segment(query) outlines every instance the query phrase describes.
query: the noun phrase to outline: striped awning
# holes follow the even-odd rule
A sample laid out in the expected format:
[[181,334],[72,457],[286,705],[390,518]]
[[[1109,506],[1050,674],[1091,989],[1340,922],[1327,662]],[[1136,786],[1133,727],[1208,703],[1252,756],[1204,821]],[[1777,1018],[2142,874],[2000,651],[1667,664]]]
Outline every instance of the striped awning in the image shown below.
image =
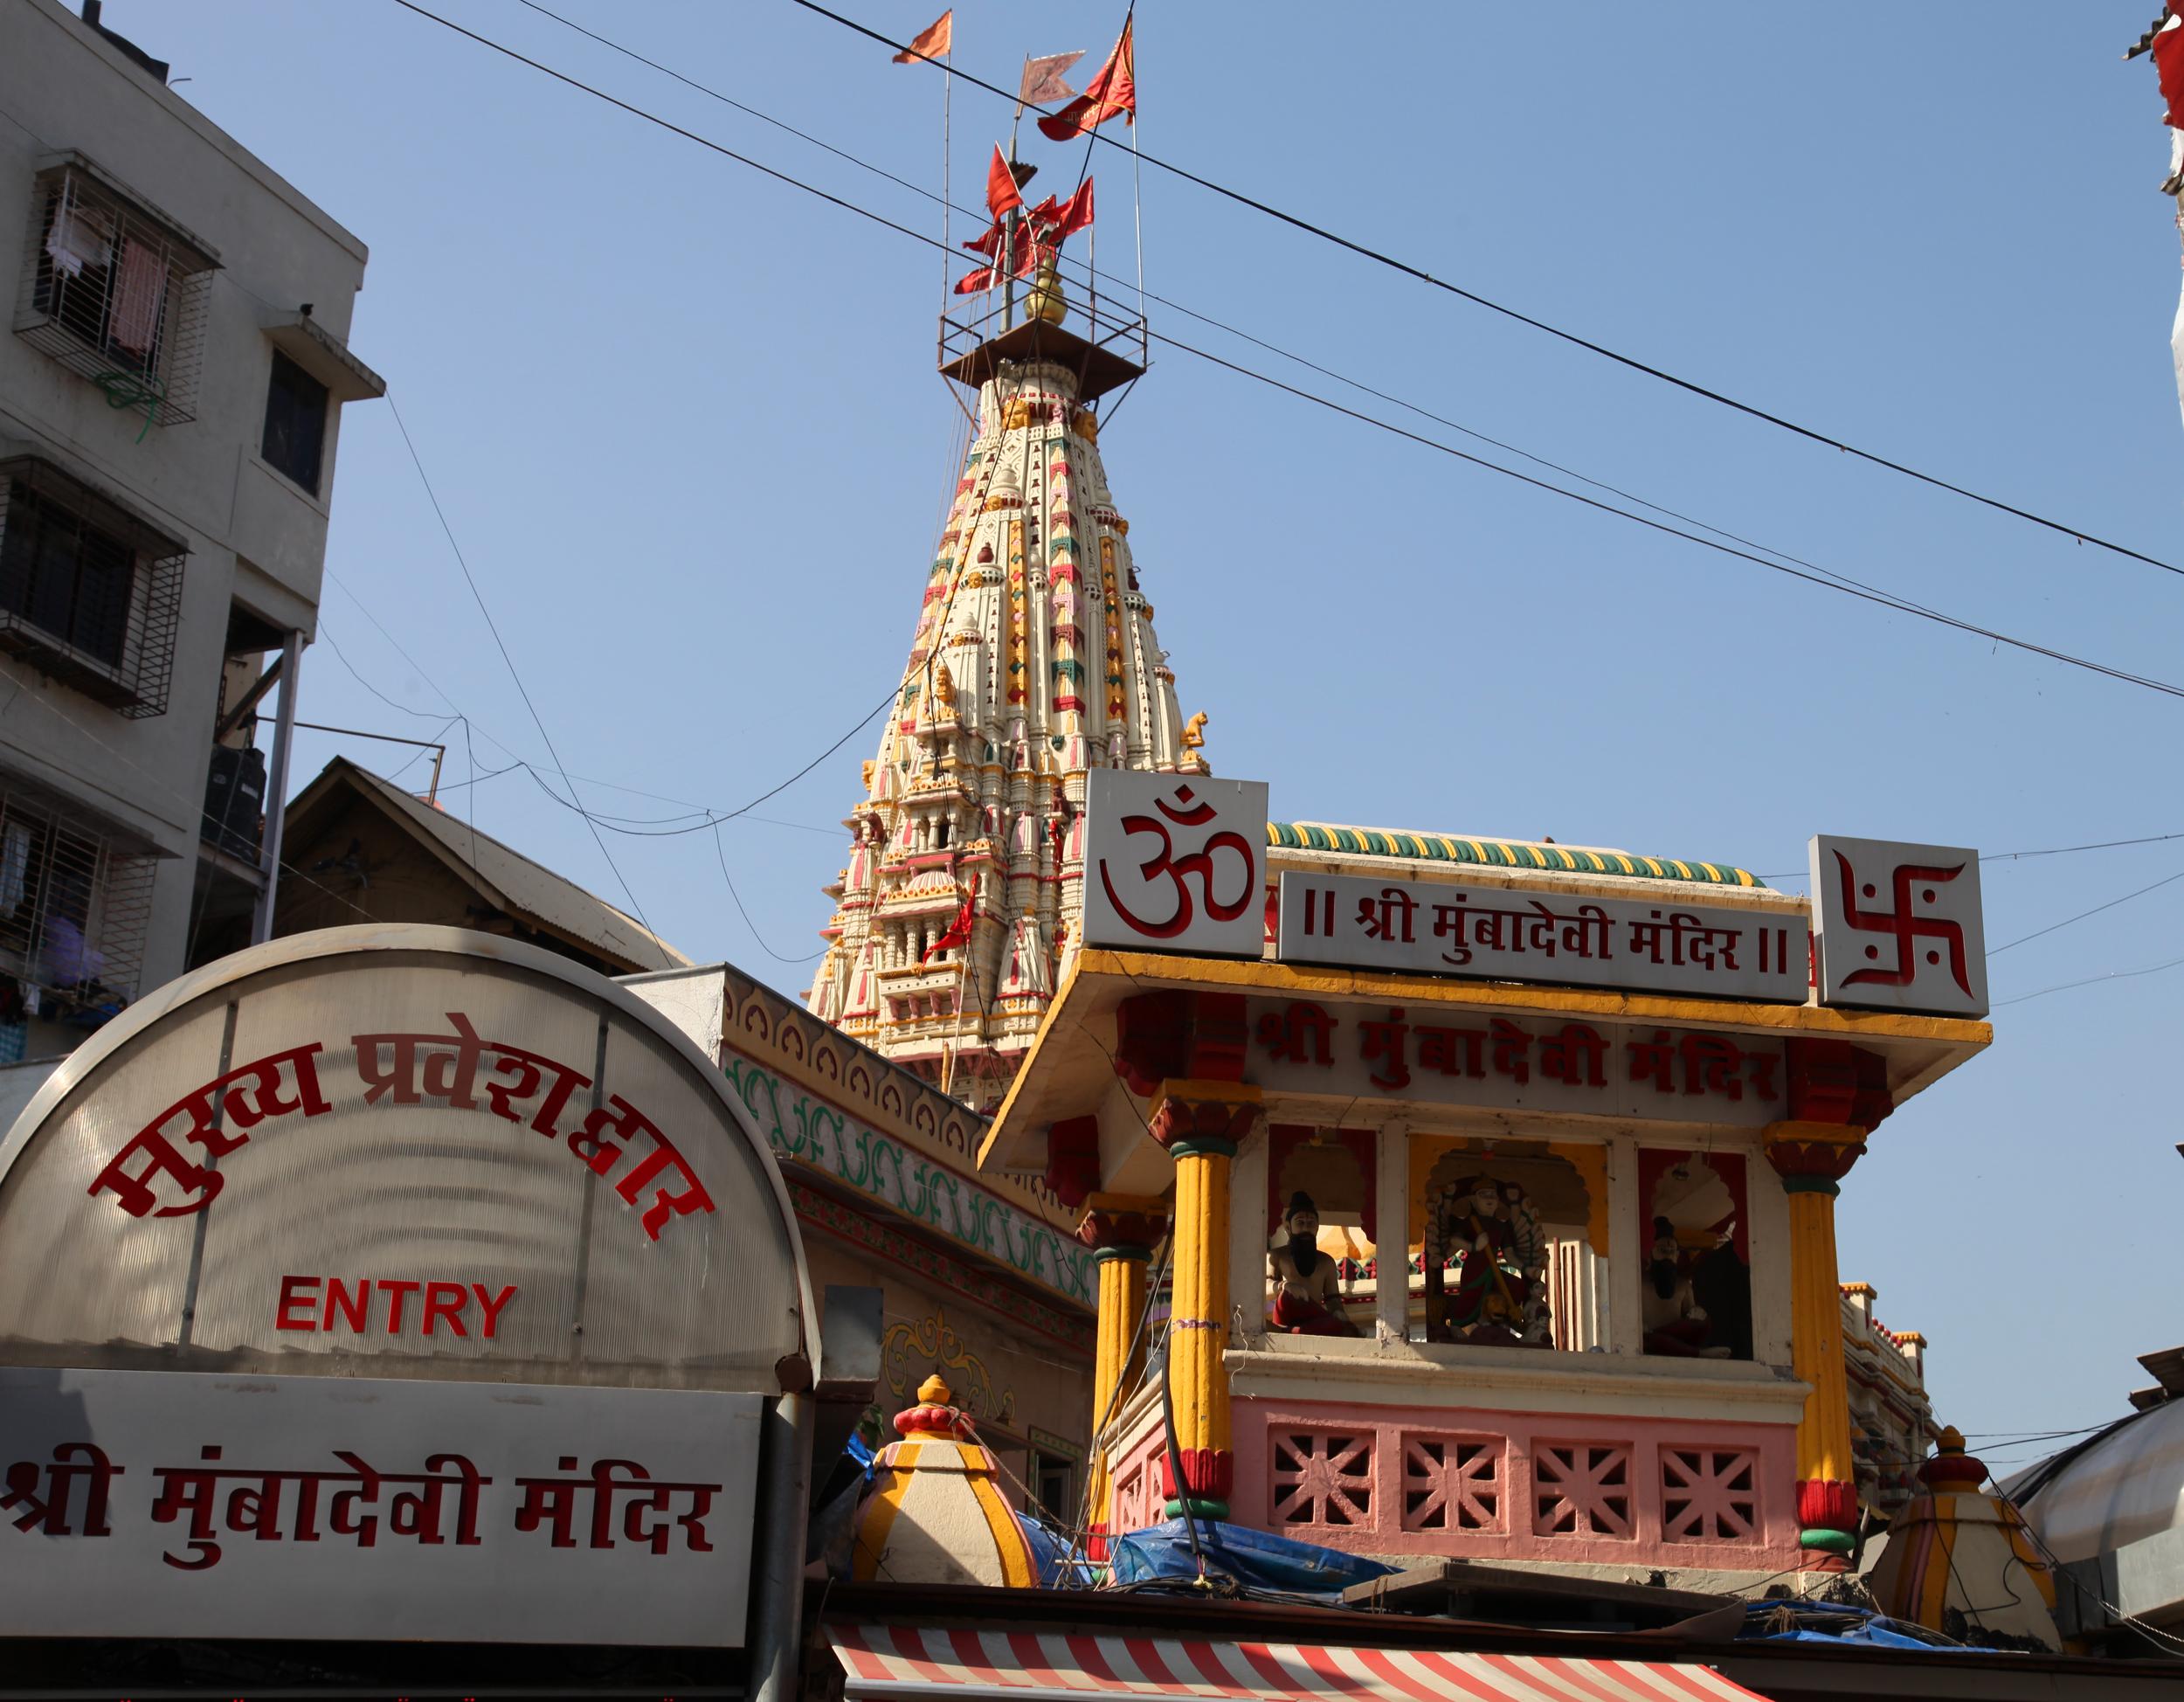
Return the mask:
[[1222,1641],[1193,1637],[1097,1636],[1027,1629],[974,1629],[965,1626],[863,1624],[830,1628],[831,1643],[846,1674],[847,1702],[927,1697],[1018,1702],[1104,1695],[1256,1702],[1753,1702],[1754,1693],[1699,1664],[1574,1657],[1494,1655],[1455,1650]]

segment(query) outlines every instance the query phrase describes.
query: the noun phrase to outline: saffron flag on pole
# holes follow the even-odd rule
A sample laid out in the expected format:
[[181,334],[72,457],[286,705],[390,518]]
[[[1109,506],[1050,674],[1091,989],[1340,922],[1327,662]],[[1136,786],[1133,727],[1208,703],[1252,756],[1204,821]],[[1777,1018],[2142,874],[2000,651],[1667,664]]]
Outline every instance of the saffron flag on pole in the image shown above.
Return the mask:
[[1134,125],[1137,100],[1134,80],[1133,20],[1127,20],[1111,55],[1087,86],[1083,94],[1057,113],[1039,121],[1039,128],[1052,141],[1066,141],[1089,133],[1118,114]]
[[891,62],[906,64],[925,59],[937,59],[949,56],[952,50],[952,9],[943,12],[936,21],[916,37],[905,50],[893,56]]
[[986,191],[986,200],[989,210],[997,220],[1024,204],[1015,177],[997,143],[990,167]]
[[1040,107],[1070,100],[1079,93],[1068,85],[1064,75],[1083,55],[1082,50],[1026,60],[1019,88],[1019,103],[1028,106]]

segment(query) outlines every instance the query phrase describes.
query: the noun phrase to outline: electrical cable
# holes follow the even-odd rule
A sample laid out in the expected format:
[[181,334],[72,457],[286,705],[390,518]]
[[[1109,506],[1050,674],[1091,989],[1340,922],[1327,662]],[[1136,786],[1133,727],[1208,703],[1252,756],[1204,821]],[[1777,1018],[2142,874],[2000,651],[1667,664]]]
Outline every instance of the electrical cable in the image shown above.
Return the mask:
[[767,955],[785,965],[798,965],[810,962],[824,954],[827,948],[823,945],[819,950],[798,958],[789,957],[774,950],[761,933],[743,904],[729,869],[719,833],[719,824],[715,822],[713,831],[713,838],[722,874],[738,913],[754,939]]
[[[1131,149],[1135,158],[1336,246],[1629,369],[1807,439],[2065,536],[2174,575],[2184,576],[2184,568],[1863,448],[1683,377],[1438,277],[1425,269],[1306,220],[1150,153]],[[908,46],[812,0],[791,0],[793,3],[900,52]],[[1006,91],[957,67],[952,74],[1006,100],[1016,99]],[[1088,133],[1119,150],[1124,145],[1099,130]]]
[[[1356,391],[1466,436],[1671,518],[1865,590],[1877,588],[1648,500],[1342,373],[1226,322],[1150,290],[1145,298]],[[883,168],[693,80],[552,11],[533,0],[518,1],[590,38],[822,150],[975,221],[985,216],[978,210],[959,205]],[[1121,288],[1128,281],[1064,252],[1056,253],[1057,264],[1082,271],[1089,287],[1095,291],[1102,280]],[[1089,140],[1084,164],[1089,167],[1091,144]],[[1087,172],[1080,169],[1079,187]]]
[[2133,979],[2160,972],[2184,965],[2184,958],[2177,958],[2160,964],[2135,969],[2107,972],[2102,974],[2044,988],[2034,992],[1993,1001],[1993,1008],[2000,1008],[2057,993],[2077,989],[2115,979]]
[[[2173,841],[2184,838],[2184,832],[2038,849],[1980,854],[1978,860],[1980,863],[2028,860],[2055,855]],[[1770,881],[1804,878],[1809,875],[1808,868],[1759,875],[1759,879]]]
[[[384,398],[461,571],[521,697],[571,795],[576,795],[550,736],[528,690],[453,534],[390,391]],[[674,967],[667,948],[643,913],[642,908],[615,861],[596,824],[585,818],[595,843],[632,907],[633,917],[662,952],[663,966]]]
[[[1639,525],[1819,586],[2068,665],[2172,696],[2184,697],[2184,687],[2084,658],[1930,609],[1897,595],[1826,578],[1639,515],[1441,442],[1161,334],[1150,334],[1153,340],[1330,411],[1502,475]],[[814,197],[926,246],[941,246],[936,239],[752,159],[447,20],[410,0],[393,0],[394,3],[569,86]]]
[[1989,949],[1987,954],[1989,958],[2002,952],[2045,936],[2183,879],[2184,870],[2180,870],[2154,882],[2000,945]]

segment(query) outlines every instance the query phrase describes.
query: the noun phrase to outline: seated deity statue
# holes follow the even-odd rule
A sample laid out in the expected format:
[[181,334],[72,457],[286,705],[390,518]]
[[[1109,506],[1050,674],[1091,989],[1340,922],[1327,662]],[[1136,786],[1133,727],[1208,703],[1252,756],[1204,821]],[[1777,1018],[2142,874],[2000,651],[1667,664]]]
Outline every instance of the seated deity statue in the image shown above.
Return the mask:
[[1681,1267],[1681,1251],[1671,1221],[1656,1216],[1642,1297],[1643,1352],[1662,1356],[1725,1358],[1732,1349],[1712,1342],[1713,1328],[1708,1313],[1696,1300],[1690,1281]]
[[1478,1177],[1468,1201],[1458,1204],[1451,1242],[1462,1258],[1462,1267],[1448,1303],[1448,1322],[1463,1339],[1513,1339],[1523,1318],[1529,1289],[1516,1259],[1516,1235],[1505,1201],[1494,1178]]
[[1268,1318],[1275,1329],[1292,1333],[1347,1335],[1357,1333],[1341,1311],[1337,1263],[1317,1248],[1319,1218],[1314,1201],[1307,1193],[1293,1193],[1282,1220],[1287,1241],[1271,1253],[1272,1304]]

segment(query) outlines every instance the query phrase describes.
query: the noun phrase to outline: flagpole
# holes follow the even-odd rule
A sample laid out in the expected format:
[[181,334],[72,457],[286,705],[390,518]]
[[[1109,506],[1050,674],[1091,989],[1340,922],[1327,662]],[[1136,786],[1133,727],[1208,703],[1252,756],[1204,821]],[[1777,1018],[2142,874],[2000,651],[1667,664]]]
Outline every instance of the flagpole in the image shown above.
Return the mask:
[[1137,114],[1134,109],[1130,114],[1131,149],[1133,158],[1133,218],[1136,239],[1136,253],[1141,340],[1141,359],[1146,351],[1142,225],[1142,203]]
[[943,289],[942,311],[946,313],[950,288],[953,252],[950,230],[951,182],[952,31],[950,51],[943,59],[943,192],[942,200],[943,231],[942,259],[943,270]]

